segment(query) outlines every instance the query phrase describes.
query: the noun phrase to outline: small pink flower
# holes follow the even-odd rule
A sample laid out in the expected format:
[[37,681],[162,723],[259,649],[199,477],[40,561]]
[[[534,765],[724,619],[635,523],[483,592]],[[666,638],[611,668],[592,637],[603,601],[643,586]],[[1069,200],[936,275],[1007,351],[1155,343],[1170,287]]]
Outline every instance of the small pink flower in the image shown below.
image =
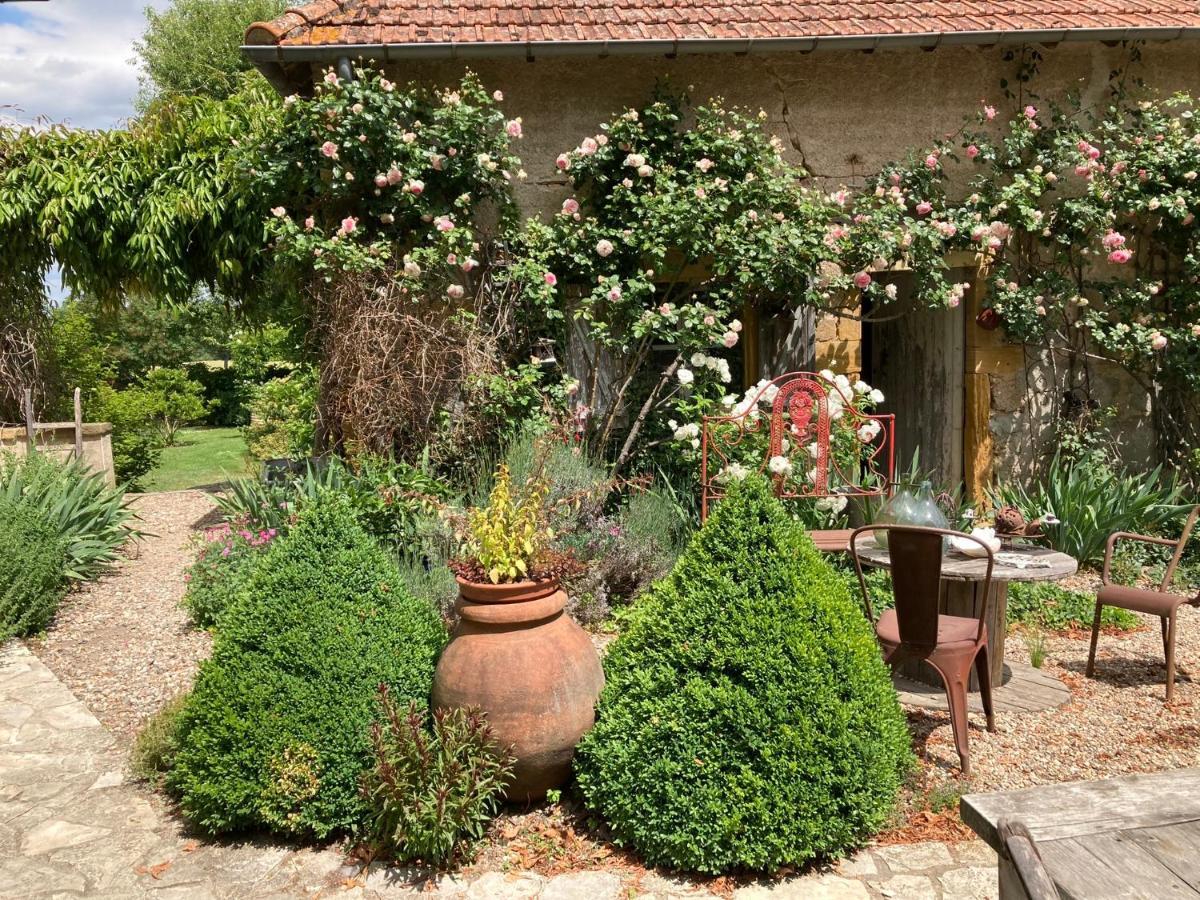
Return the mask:
[[406,190],[415,196],[418,196],[423,193],[424,187],[424,183],[419,180],[410,180],[406,186]]
[[613,253],[614,247],[612,243],[606,239],[601,239],[595,246],[595,252],[604,259]]
[[1150,345],[1153,350],[1158,351],[1164,350],[1167,347],[1168,341],[1167,337],[1158,332],[1154,332],[1151,336]]
[[557,276],[552,272],[546,272],[543,277],[545,284],[551,287],[555,287],[558,281]]
[[445,233],[455,229],[455,224],[450,216],[439,216],[434,219],[434,224],[437,231]]
[[388,171],[386,174],[386,183],[394,186],[403,180],[403,176],[399,169],[393,166]]
[[562,206],[562,214],[573,216],[579,212],[580,208],[579,203],[573,198],[564,199]]
[[286,216],[286,210],[283,206],[279,206],[271,209],[272,215],[278,218],[282,218]]
[[341,221],[340,233],[347,235],[354,232],[357,226],[357,219],[354,217],[346,217]]
[[1088,148],[1087,153],[1088,158],[1092,160],[1097,160],[1101,156],[1101,152],[1099,148],[1093,146]]
[[509,138],[519,139],[523,137],[522,119],[518,118],[507,122],[505,126],[505,131]]
[[1126,241],[1125,237],[1121,234],[1110,229],[1102,238],[1102,244],[1106,250],[1113,250],[1123,246]]
[[669,316],[672,310],[670,304],[665,303],[660,306],[658,310],[661,316]]
[[990,121],[995,119],[997,112],[995,107],[985,104],[983,107],[983,112],[986,119]]
[[932,211],[933,207],[931,203],[927,201],[922,201],[916,205],[916,212],[921,216],[927,215]]
[[1112,251],[1108,255],[1108,261],[1115,264],[1125,264],[1132,258],[1132,254],[1128,249],[1121,248]]
[[328,158],[336,159],[338,156],[338,149],[336,144],[331,141],[327,141],[322,144],[321,149],[322,154]]
[[463,286],[456,284],[451,284],[446,291],[448,297],[455,300],[460,299],[464,296],[465,292]]
[[579,152],[583,155],[592,155],[597,151],[599,146],[596,140],[591,137],[585,137],[580,144]]
[[315,226],[315,220],[313,216],[308,216],[304,221],[304,226],[307,231],[312,231]]
[[1074,171],[1077,176],[1086,177],[1090,177],[1092,173],[1091,167],[1087,164],[1080,164],[1075,166]]
[[492,95],[493,99],[497,102],[503,102],[504,98],[503,92],[499,90],[495,90]]
[[727,331],[722,337],[722,343],[727,348],[733,348],[738,342],[739,338],[738,334],[732,331]]
[[1033,120],[1037,115],[1037,108],[1031,105],[1027,105],[1023,111],[1024,116],[1028,119]]
[[856,273],[853,280],[855,285],[860,289],[866,289],[871,284],[872,280],[871,275],[865,271],[861,271]]
[[961,302],[961,298],[955,294],[951,294],[948,300],[948,304],[950,308],[957,308]]
[[567,154],[563,153],[557,157],[555,162],[556,168],[562,171],[566,171],[569,167],[570,162]]
[[715,317],[711,315],[706,315],[703,320],[704,325],[711,327],[711,326],[715,325]]
[[387,174],[379,173],[374,178],[374,182],[377,187],[382,188],[388,186],[389,183]]
[[608,293],[609,300],[614,302],[620,300],[622,293],[620,286],[613,286]]
[[966,154],[969,159],[974,159],[978,156],[980,152],[979,148],[976,145],[972,144],[966,148]]
[[927,168],[932,169],[938,168],[939,160],[936,154],[931,153],[925,158],[924,162]]
[[339,77],[332,69],[325,74],[323,81],[327,84],[336,86],[339,82]]

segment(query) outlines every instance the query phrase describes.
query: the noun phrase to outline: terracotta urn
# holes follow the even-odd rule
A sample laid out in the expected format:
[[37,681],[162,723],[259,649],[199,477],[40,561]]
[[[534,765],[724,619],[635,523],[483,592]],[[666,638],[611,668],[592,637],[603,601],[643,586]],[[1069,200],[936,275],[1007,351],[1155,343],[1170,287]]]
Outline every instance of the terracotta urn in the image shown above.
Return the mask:
[[598,655],[586,632],[563,611],[567,597],[555,580],[519,582],[499,585],[474,583],[458,578],[460,594],[456,607],[461,619],[437,666],[431,695],[434,708],[476,706],[484,710],[499,742],[511,746],[515,757],[514,779],[506,794],[509,801],[522,802],[539,799],[569,778],[574,747],[594,723],[594,706],[605,680]]

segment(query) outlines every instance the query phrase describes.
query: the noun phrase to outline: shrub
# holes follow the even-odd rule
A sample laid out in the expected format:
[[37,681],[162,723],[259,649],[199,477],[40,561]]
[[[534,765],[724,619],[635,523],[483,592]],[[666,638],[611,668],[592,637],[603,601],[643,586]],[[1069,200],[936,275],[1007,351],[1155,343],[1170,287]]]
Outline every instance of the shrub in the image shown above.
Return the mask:
[[582,741],[576,757],[579,783],[590,806],[609,822],[618,843],[635,847],[648,863],[712,873],[738,868],[768,871],[848,850],[886,822],[912,758],[905,721],[868,622],[847,589],[759,477],[735,485],[685,551],[669,577],[655,585],[629,613],[626,629],[610,648],[596,726]]
[[130,487],[136,487],[140,478],[157,466],[163,449],[162,437],[156,426],[156,405],[152,396],[139,388],[116,390],[106,385],[98,390],[94,418],[112,424],[112,449],[116,478]]
[[316,371],[309,369],[301,369],[284,378],[273,379],[255,389],[250,404],[250,424],[246,430],[246,440],[251,455],[260,460],[279,458],[302,458],[312,453],[315,430],[317,389],[318,381]]
[[246,392],[238,370],[230,366],[211,368],[203,363],[194,363],[185,370],[188,378],[201,385],[206,412],[203,421],[205,425],[219,427],[246,426],[249,421],[249,413],[245,400]]
[[1102,559],[1107,538],[1114,531],[1154,531],[1177,517],[1182,490],[1175,478],[1164,478],[1161,467],[1139,474],[1117,472],[1102,466],[1072,464],[1057,454],[1052,460],[1045,479],[1030,489],[1015,484],[1001,488],[996,506],[1011,505],[1018,507],[1028,520],[1052,513],[1060,520],[1059,524],[1047,527],[1046,532],[1054,548],[1073,556],[1081,563],[1097,563]]
[[355,828],[364,820],[365,806],[359,790],[360,776],[369,763],[369,726],[375,714],[375,693],[379,683],[389,683],[399,702],[427,702],[437,655],[446,641],[446,632],[434,611],[400,590],[396,567],[385,552],[361,529],[344,503],[332,498],[305,508],[294,528],[271,548],[222,619],[211,658],[203,663],[180,722],[180,747],[169,781],[189,822],[209,834],[261,827],[284,835],[321,837]]
[[379,689],[381,720],[371,727],[371,740],[374,762],[364,779],[363,792],[371,808],[370,840],[375,850],[388,856],[434,864],[449,860],[464,838],[481,839],[487,824],[500,805],[502,794],[512,775],[513,758],[510,752],[498,745],[484,714],[480,710],[440,709],[433,714],[432,731],[427,730],[424,706],[410,701],[406,713],[401,713],[385,685]]
[[130,768],[135,777],[143,781],[158,782],[170,771],[179,748],[178,736],[180,719],[186,703],[186,695],[180,695],[170,700],[147,721],[137,735],[130,756]]
[[200,383],[189,378],[185,370],[174,368],[155,368],[142,377],[140,387],[153,401],[155,412],[155,421],[165,446],[174,446],[179,429],[204,417],[207,411],[203,387]]
[[258,479],[241,479],[231,482],[228,494],[217,501],[229,519],[256,529],[286,530],[291,519],[317,497],[330,493],[341,496],[365,530],[386,546],[404,548],[413,542],[437,500],[446,496],[446,489],[430,475],[411,465],[374,456],[363,456],[349,464],[336,457],[306,463],[303,473],[290,477],[282,483],[265,483]]
[[110,488],[102,475],[89,470],[84,463],[74,460],[63,463],[37,452],[32,457],[0,457],[0,497],[36,510],[50,523],[63,543],[65,554],[64,575],[71,580],[90,580],[106,570],[116,560],[118,551],[129,539],[139,537],[140,533],[130,524],[134,516],[121,491]]
[[205,628],[212,627],[245,587],[266,549],[277,534],[275,528],[253,531],[224,524],[205,533],[203,547],[185,575],[188,584],[183,603],[196,626]]
[[[1094,617],[1095,595],[1067,589],[1055,584],[1043,582],[1024,583],[1014,582],[1009,585],[1007,616],[1009,624],[1029,625],[1053,631],[1090,628]],[[1131,630],[1139,626],[1138,616],[1126,610],[1105,606],[1100,623],[1106,627],[1122,630]]]
[[63,541],[53,525],[38,509],[0,497],[0,643],[12,636],[24,636],[41,631],[52,619],[64,593],[66,556]]

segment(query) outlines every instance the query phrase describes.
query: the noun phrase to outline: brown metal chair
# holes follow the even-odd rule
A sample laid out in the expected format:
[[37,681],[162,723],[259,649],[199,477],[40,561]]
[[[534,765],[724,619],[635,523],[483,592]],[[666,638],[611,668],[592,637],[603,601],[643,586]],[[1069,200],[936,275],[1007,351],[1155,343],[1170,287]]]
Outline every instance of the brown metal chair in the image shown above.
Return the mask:
[[[1105,605],[1158,616],[1160,620],[1166,665],[1166,700],[1170,701],[1174,691],[1176,629],[1178,608],[1185,603],[1200,604],[1200,594],[1193,598],[1171,593],[1170,586],[1186,545],[1200,515],[1200,505],[1191,511],[1179,540],[1116,531],[1108,537],[1102,572],[1102,586],[1098,591],[1086,672],[1087,677],[1093,677],[1102,612]],[[1115,548],[1119,540],[1133,540],[1175,548],[1158,589],[1143,589],[1113,584],[1110,577],[1110,569]]]
[[[870,525],[855,529],[849,541],[868,617],[872,621],[886,661],[891,665],[907,660],[924,660],[938,672],[946,688],[953,735],[964,776],[970,773],[968,741],[967,694],[972,664],[976,668],[988,731],[995,731],[988,656],[988,637],[985,625],[994,564],[993,551],[980,539],[943,529],[895,525]],[[979,595],[984,598],[978,619],[940,614],[943,539],[950,536],[971,538],[987,552],[987,570]],[[857,550],[859,537],[886,530],[896,606],[875,618]]]

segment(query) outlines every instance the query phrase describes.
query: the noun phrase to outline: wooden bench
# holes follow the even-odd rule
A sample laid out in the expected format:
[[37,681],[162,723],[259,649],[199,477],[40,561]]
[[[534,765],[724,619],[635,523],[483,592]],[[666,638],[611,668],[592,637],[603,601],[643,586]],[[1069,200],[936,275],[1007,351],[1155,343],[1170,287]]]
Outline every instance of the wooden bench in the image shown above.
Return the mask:
[[1043,897],[1026,886],[1037,885],[1039,864],[1060,897],[1075,900],[1200,898],[1200,768],[1047,786],[1015,791],[964,795],[960,804],[962,819],[999,854],[999,893],[1001,900]]

